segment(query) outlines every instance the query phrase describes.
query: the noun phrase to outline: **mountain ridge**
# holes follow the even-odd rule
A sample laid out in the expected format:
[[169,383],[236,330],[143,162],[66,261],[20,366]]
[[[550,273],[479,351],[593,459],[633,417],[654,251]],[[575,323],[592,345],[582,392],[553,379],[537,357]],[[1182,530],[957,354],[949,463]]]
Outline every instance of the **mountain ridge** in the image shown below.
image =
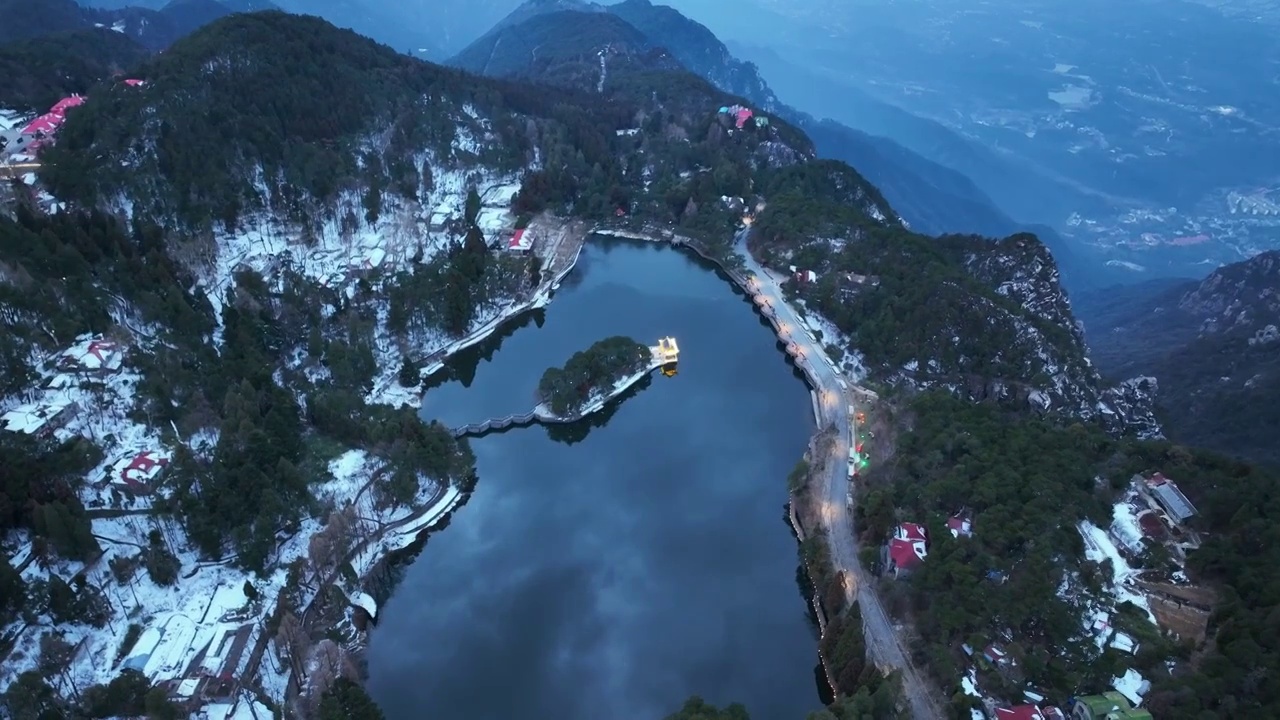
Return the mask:
[[744,98],[760,109],[780,115],[805,131],[813,139],[821,155],[851,163],[886,195],[894,209],[917,229],[927,234],[966,233],[999,236],[1034,230],[1050,244],[1073,288],[1091,284],[1082,259],[1050,228],[1022,226],[1008,217],[967,177],[942,164],[934,162],[890,139],[848,127],[833,120],[821,120],[780,101],[753,62],[738,59],[707,27],[692,20],[673,8],[646,0],[629,0],[609,6],[571,0],[524,3],[494,28],[503,29],[552,8],[577,8],[584,12],[607,12],[617,15],[673,53],[683,65],[726,92]]
[[18,0],[0,0],[0,15],[8,20],[0,33],[0,45],[21,40],[29,40],[50,35],[98,27],[122,33],[152,51],[161,50],[204,24],[236,12],[247,12],[276,7],[265,0],[168,0],[148,6],[132,3],[124,3],[110,8],[83,6],[72,0],[43,0],[33,3],[25,3]]
[[1159,408],[1172,437],[1180,441],[1193,442],[1252,460],[1280,465],[1280,452],[1276,452],[1269,429],[1280,423],[1280,353],[1280,252],[1271,251],[1216,270],[1203,280],[1159,282],[1125,294],[1114,290],[1087,294],[1081,303],[1090,345],[1102,371],[1116,376],[1137,372],[1155,376],[1161,385]]

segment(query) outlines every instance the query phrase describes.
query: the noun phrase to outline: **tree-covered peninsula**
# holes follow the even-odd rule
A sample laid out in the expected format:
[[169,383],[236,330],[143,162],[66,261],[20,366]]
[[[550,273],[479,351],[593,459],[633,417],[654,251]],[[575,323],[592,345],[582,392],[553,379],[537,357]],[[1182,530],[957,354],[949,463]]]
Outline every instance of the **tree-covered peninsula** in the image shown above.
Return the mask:
[[613,336],[597,342],[587,349],[576,353],[560,368],[550,368],[543,374],[538,387],[539,398],[556,416],[565,417],[576,415],[592,402],[611,390],[617,382],[644,369],[651,361],[651,354],[647,346],[625,336]]

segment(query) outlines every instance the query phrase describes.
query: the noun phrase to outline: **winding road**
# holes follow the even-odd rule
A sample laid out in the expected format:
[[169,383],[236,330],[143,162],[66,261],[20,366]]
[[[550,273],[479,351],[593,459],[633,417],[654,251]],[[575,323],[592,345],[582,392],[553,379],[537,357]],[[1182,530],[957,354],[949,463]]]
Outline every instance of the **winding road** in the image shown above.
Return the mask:
[[858,548],[849,504],[848,455],[856,421],[847,410],[855,401],[842,385],[842,376],[827,360],[821,344],[809,334],[800,316],[785,300],[778,279],[752,257],[745,244],[750,230],[746,228],[735,237],[735,248],[754,278],[748,280],[748,290],[765,298],[765,313],[771,313],[778,324],[780,340],[799,346],[800,354],[794,361],[808,370],[818,383],[820,426],[836,428],[836,435],[826,462],[818,495],[821,499],[820,513],[834,567],[843,574],[847,603],[858,602],[861,612],[868,656],[881,670],[890,668],[900,672],[904,694],[910,704],[912,717],[918,719],[945,717],[938,702],[938,694],[930,681],[916,670],[875,590],[874,580],[862,568],[858,559]]

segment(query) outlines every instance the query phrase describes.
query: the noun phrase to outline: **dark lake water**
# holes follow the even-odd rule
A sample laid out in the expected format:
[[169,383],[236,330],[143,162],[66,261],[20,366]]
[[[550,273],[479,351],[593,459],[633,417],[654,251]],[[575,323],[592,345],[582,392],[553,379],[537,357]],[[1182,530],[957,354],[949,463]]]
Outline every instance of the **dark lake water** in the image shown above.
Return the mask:
[[746,299],[715,273],[684,253],[663,246],[594,239],[550,306],[511,332],[453,360],[453,378],[426,393],[422,415],[454,425],[530,409],[541,372],[605,336],[625,334],[647,343],[674,334],[681,347],[679,373],[669,378],[658,374],[590,424],[551,429],[536,426],[474,439],[480,481],[473,496],[444,530],[432,536],[381,613],[369,644],[369,690],[391,720],[661,720],[693,693],[719,704],[740,700],[756,720],[793,720],[820,706],[815,679],[816,635],[797,581],[798,550],[785,519],[785,477],[803,452],[812,428],[809,394]]

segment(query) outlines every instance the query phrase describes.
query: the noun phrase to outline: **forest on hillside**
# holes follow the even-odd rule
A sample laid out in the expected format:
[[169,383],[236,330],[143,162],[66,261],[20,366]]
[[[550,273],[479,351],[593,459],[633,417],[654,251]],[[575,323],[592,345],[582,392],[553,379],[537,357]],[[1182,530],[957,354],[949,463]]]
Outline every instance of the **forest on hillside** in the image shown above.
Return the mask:
[[[983,672],[981,684],[999,696],[1017,697],[1021,683],[1030,683],[1056,700],[1107,690],[1111,679],[1133,666],[1154,683],[1147,705],[1156,717],[1269,717],[1280,709],[1280,695],[1258,677],[1280,670],[1280,638],[1264,629],[1280,608],[1280,589],[1274,573],[1280,554],[1280,476],[1220,457],[1164,442],[1118,440],[1082,423],[1069,426],[1012,413],[990,404],[975,405],[943,394],[927,393],[913,400],[901,422],[906,425],[891,465],[869,475],[870,488],[859,501],[857,524],[866,542],[875,545],[901,520],[925,523],[930,533],[929,556],[907,582],[895,583],[888,592],[914,620],[920,636],[927,639],[926,660],[940,683],[961,676],[967,661],[959,646],[984,647],[1012,631],[1006,650],[1017,659],[1017,674]],[[1205,546],[1189,555],[1187,571],[1193,581],[1223,588],[1225,595],[1212,620],[1215,642],[1199,648],[1161,634],[1135,607],[1118,606],[1111,623],[1140,641],[1141,652],[1132,657],[1110,648],[1099,656],[1091,638],[1080,638],[1080,617],[1110,578],[1108,568],[1085,561],[1076,522],[1087,519],[1106,529],[1111,523],[1111,504],[1133,475],[1155,471],[1176,479],[1202,511],[1193,523],[1207,535]],[[973,537],[953,538],[943,523],[960,511],[972,519]],[[1167,571],[1167,562],[1154,548],[1144,562],[1155,571]],[[960,712],[970,707],[973,699],[961,693],[953,700]],[[1169,656],[1183,661],[1170,675],[1165,664]],[[1079,563],[1078,576],[1063,575]]]
[[87,94],[94,85],[134,66],[147,56],[147,50],[122,34],[103,28],[91,28],[0,45],[0,107],[43,114],[58,101],[71,94]]

